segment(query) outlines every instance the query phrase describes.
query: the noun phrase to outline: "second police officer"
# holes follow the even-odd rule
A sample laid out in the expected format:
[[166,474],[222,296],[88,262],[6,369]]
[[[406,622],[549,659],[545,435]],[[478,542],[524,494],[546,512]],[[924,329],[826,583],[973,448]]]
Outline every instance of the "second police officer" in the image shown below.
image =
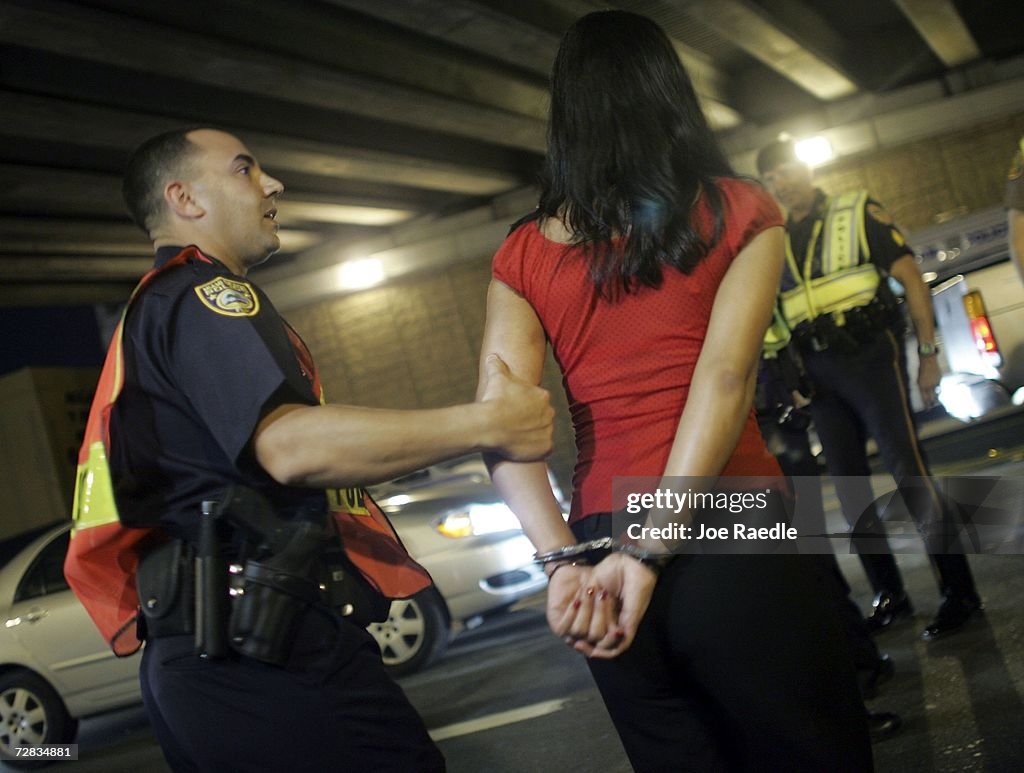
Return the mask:
[[810,410],[845,517],[856,533],[855,544],[875,596],[867,623],[877,632],[914,611],[873,502],[866,448],[867,437],[875,439],[882,462],[895,480],[923,536],[938,574],[942,601],[935,619],[924,629],[923,638],[930,640],[960,629],[982,606],[966,558],[935,540],[949,526],[949,514],[933,484],[916,435],[909,400],[906,357],[902,337],[902,321],[887,281],[890,276],[902,285],[918,342],[919,368],[917,381],[925,407],[934,406],[940,376],[930,293],[919,272],[910,248],[886,211],[862,189],[830,197],[814,185],[810,168],[797,158],[793,141],[781,140],[761,149],[757,158],[758,173],[770,191],[788,211],[786,227],[787,259],[782,278],[779,307],[813,393]]

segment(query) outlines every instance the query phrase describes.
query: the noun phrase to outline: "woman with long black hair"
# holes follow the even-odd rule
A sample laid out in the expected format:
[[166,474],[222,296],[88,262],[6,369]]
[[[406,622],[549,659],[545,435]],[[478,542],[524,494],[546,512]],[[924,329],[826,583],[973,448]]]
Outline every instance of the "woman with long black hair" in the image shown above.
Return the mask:
[[865,771],[872,765],[864,711],[833,605],[818,591],[806,565],[793,555],[678,555],[658,569],[637,546],[616,542],[606,558],[579,546],[612,534],[612,478],[626,476],[736,479],[780,474],[758,431],[751,404],[761,342],[771,315],[783,259],[782,217],[768,193],[733,173],[704,119],[692,84],[665,34],[652,22],[635,14],[611,10],[583,16],[564,36],[553,69],[548,151],[538,211],[518,222],[494,259],[480,367],[495,353],[520,377],[539,383],[549,340],[569,398],[578,453],[569,526],[564,521],[542,466],[489,459],[495,484],[524,525],[550,577],[547,614],[552,629],[585,656],[634,767],[639,771],[694,770]]

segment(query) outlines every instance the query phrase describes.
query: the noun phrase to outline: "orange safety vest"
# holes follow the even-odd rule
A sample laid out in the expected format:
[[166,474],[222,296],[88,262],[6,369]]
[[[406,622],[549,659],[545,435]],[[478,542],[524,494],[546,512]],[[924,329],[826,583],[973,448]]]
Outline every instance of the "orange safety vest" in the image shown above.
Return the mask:
[[[111,412],[124,384],[123,333],[126,316],[133,300],[159,273],[192,259],[212,263],[197,247],[188,247],[161,267],[152,269],[142,278],[129,298],[109,347],[92,404],[79,457],[73,508],[73,529],[64,569],[67,581],[116,655],[130,656],[142,646],[134,627],[140,611],[135,578],[141,556],[169,538],[160,527],[127,527],[121,523],[113,493],[107,453],[111,442],[109,429]],[[431,585],[430,574],[411,558],[384,514],[362,488],[327,491],[330,510],[347,554],[369,583],[389,598],[406,598]],[[297,357],[312,379],[314,391],[323,398],[312,357],[298,336],[285,325]]]

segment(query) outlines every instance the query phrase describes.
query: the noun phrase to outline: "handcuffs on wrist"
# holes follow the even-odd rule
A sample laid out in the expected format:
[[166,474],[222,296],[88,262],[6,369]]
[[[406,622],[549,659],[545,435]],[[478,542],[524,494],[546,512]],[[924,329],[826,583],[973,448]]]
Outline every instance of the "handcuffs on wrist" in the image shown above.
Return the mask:
[[[544,566],[554,563],[556,567],[565,565],[595,564],[615,551],[628,555],[651,569],[657,574],[676,556],[670,553],[657,553],[641,548],[635,544],[620,542],[611,537],[605,537],[593,540],[565,546],[549,551],[536,553],[533,561]],[[554,570],[549,577],[554,575]]]

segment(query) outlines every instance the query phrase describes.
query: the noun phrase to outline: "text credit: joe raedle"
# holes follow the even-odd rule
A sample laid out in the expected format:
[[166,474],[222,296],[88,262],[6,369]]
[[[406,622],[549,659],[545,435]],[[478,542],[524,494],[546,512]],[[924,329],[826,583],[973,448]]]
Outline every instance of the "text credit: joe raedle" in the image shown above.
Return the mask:
[[[658,525],[631,523],[626,530],[626,535],[633,540],[658,540],[672,542],[684,541],[743,540],[761,541],[798,540],[798,530],[781,520],[769,525],[758,518],[750,518],[754,523],[735,520],[735,515],[763,513],[769,506],[772,491],[718,492],[664,489],[659,488],[652,492],[627,494],[626,512],[633,515],[654,510],[679,515],[685,513],[702,513],[702,519],[692,525],[674,522]],[[734,517],[729,523],[729,515]]]

